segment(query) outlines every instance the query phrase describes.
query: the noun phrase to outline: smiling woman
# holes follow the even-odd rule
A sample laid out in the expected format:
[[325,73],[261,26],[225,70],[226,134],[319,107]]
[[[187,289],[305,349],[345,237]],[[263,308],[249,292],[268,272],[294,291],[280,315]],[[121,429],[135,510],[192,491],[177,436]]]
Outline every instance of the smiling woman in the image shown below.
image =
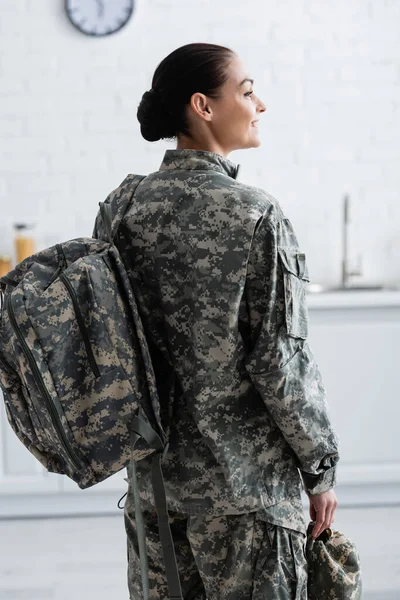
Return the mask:
[[161,62],[154,73],[151,90],[145,93],[139,106],[137,116],[140,123],[143,137],[149,141],[156,141],[160,139],[177,139],[177,149],[200,149],[217,153],[225,157],[234,150],[258,147],[260,143],[257,124],[260,116],[266,109],[262,101],[258,98],[253,89],[254,80],[248,76],[247,71],[240,58],[231,49],[211,44],[189,44],[174,51]]
[[[176,139],[176,148],[166,150],[159,169],[146,176],[130,175],[108,198],[112,214],[120,214],[125,192],[131,200],[118,229],[118,248],[138,299],[139,310],[149,341],[159,391],[161,419],[169,441],[162,468],[169,512],[157,502],[158,481],[151,485],[152,464],[145,458],[128,466],[125,520],[128,542],[128,582],[131,600],[145,597],[141,591],[149,588],[149,600],[162,598],[307,600],[307,568],[304,550],[306,526],[301,495],[301,481],[309,497],[315,538],[333,522],[337,502],[334,490],[339,445],[329,420],[321,375],[307,340],[309,323],[304,289],[308,276],[306,257],[299,245],[292,225],[275,198],[266,191],[237,181],[239,166],[227,158],[231,151],[259,147],[258,121],[267,108],[255,92],[252,74],[233,50],[214,44],[192,43],[173,50],[155,69],[150,90],[144,93],[136,113],[145,140]],[[107,238],[98,215],[93,237]],[[172,540],[163,540],[169,522]],[[145,519],[136,518],[141,505]]]

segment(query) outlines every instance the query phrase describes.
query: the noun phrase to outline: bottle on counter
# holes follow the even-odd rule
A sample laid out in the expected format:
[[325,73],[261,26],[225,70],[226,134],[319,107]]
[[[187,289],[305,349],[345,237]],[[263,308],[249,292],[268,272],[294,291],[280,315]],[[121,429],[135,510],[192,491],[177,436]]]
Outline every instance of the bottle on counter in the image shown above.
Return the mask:
[[15,224],[14,227],[16,231],[15,236],[15,242],[16,260],[17,264],[19,263],[29,256],[35,253],[35,244],[33,234],[33,226],[26,224]]
[[4,276],[5,275],[10,271],[12,270],[12,264],[11,257],[8,255],[0,255],[0,277]]

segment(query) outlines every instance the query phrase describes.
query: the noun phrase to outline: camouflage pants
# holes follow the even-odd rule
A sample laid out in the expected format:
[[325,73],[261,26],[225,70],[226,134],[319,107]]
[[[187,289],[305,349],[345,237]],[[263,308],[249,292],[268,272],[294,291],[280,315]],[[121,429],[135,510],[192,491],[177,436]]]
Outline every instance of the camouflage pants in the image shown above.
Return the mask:
[[[260,520],[255,513],[214,517],[184,515],[170,511],[170,521],[184,600],[307,600],[307,571],[305,555],[305,537],[302,533],[274,525]],[[144,510],[144,516],[149,569],[150,599],[166,600],[168,596],[161,545],[159,539],[156,513]],[[131,600],[142,600],[140,565],[133,506],[128,503],[125,507],[125,524],[127,535],[128,567],[128,584]]]

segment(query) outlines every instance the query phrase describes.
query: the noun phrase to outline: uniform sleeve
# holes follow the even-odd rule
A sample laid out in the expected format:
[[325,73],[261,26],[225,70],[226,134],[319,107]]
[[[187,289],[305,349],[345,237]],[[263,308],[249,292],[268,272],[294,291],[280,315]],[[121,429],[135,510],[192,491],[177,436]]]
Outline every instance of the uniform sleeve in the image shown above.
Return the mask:
[[271,214],[264,217],[255,233],[249,256],[245,290],[250,326],[250,349],[245,361],[245,366],[253,383],[262,397],[268,410],[297,458],[297,465],[301,473],[305,489],[311,494],[320,494],[334,487],[336,480],[336,465],[339,459],[338,440],[330,422],[324,386],[317,363],[307,342],[308,332],[308,311],[306,301],[305,283],[308,279],[308,271],[305,256],[300,250],[292,225],[288,219],[275,219]]

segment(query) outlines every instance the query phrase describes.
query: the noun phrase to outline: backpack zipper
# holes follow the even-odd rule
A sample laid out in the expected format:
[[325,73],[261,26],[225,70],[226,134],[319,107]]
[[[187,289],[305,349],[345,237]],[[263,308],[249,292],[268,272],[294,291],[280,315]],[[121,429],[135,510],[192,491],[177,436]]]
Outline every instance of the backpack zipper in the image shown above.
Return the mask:
[[85,345],[86,351],[90,366],[93,372],[96,377],[100,377],[100,372],[95,359],[82,314],[80,310],[78,298],[74,289],[71,283],[68,279],[65,273],[61,273],[59,277],[62,282],[65,286],[72,300],[73,305],[75,314],[77,319],[79,329]]
[[53,424],[62,440],[62,444],[75,468],[80,469],[86,465],[79,459],[74,451],[67,437],[62,425],[59,415],[62,411],[62,407],[57,398],[52,398],[47,389],[33,355],[28,346],[20,329],[16,320],[12,303],[11,295],[6,299],[7,310],[12,327],[20,343],[24,353],[31,367],[34,378],[50,413]]

